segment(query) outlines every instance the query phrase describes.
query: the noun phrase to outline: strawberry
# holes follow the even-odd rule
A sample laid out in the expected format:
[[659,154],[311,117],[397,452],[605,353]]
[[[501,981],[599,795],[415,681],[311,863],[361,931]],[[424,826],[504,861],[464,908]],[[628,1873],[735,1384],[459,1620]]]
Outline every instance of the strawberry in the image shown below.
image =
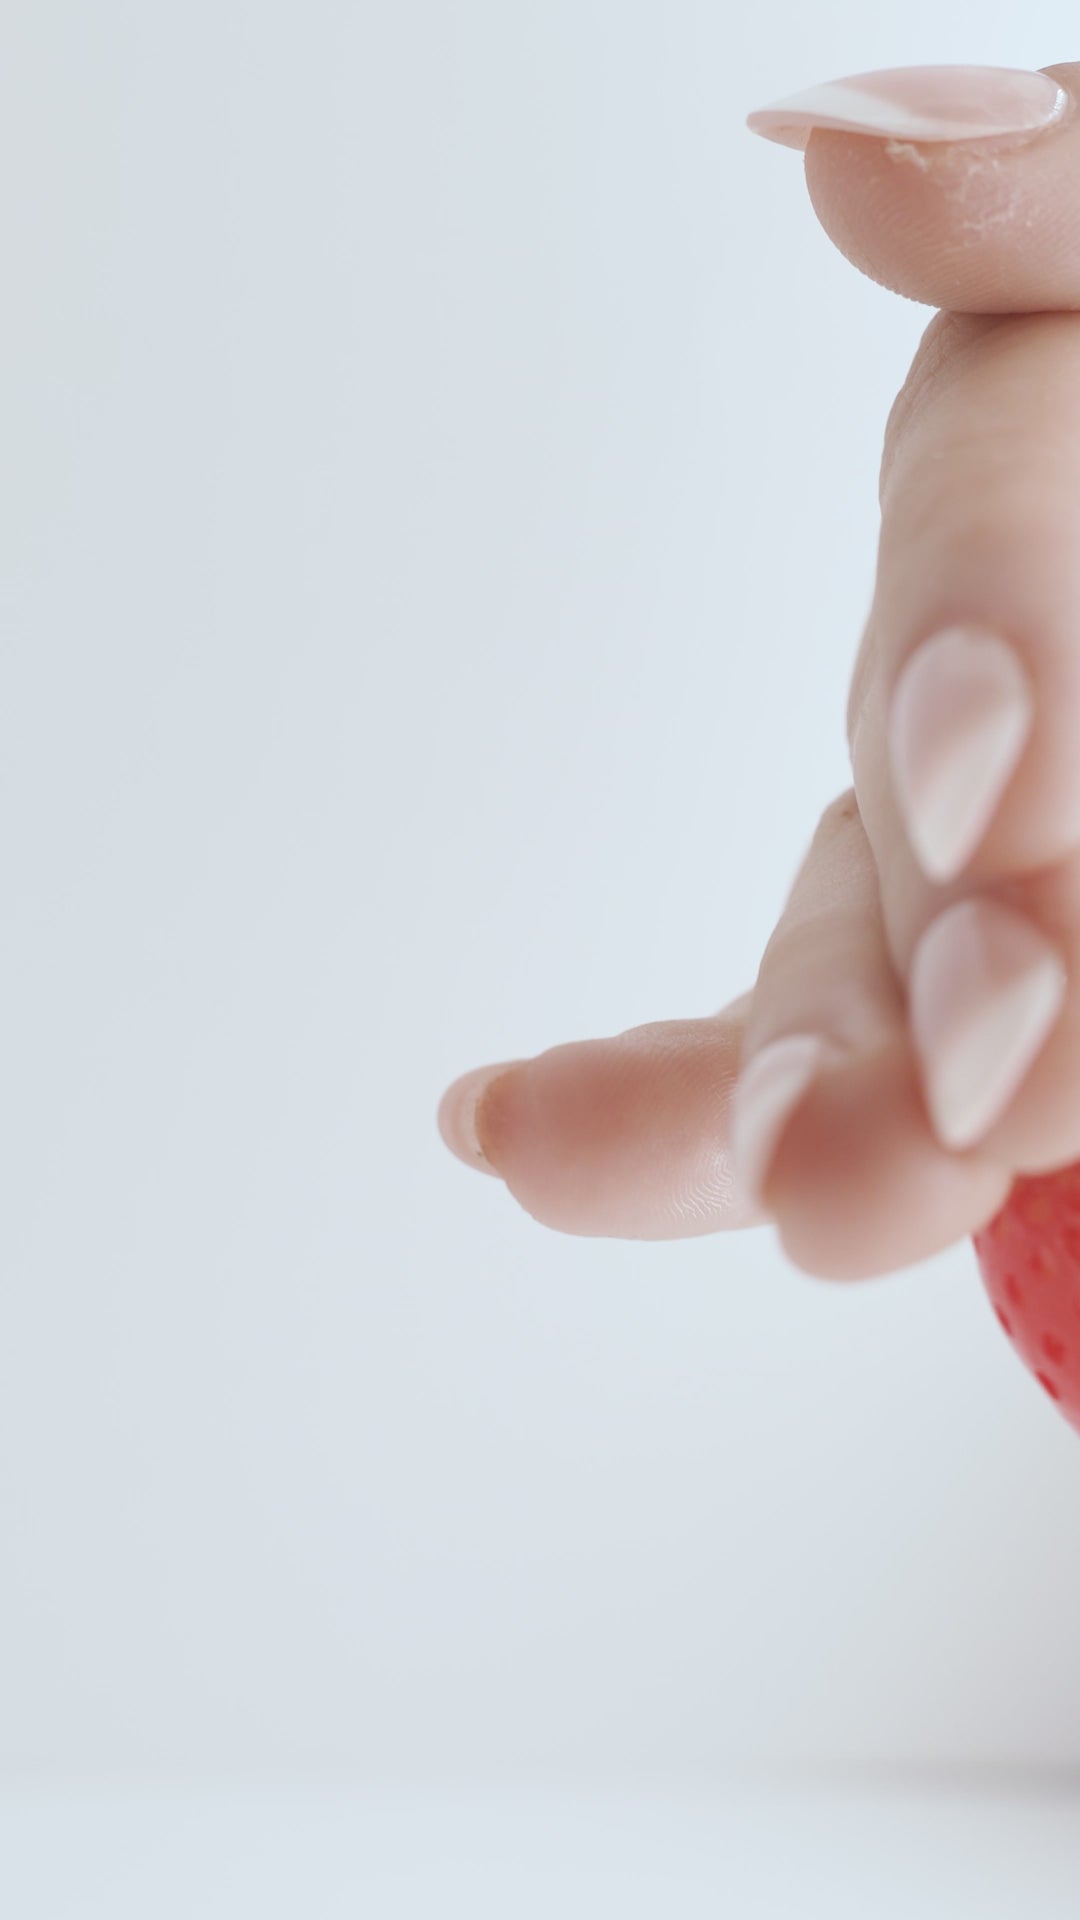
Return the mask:
[[1049,1174],[1017,1178],[1004,1206],[989,1224],[973,1236],[978,1265],[996,1315],[1020,1357],[1071,1425],[1080,1430],[1080,1167],[1079,1163]]

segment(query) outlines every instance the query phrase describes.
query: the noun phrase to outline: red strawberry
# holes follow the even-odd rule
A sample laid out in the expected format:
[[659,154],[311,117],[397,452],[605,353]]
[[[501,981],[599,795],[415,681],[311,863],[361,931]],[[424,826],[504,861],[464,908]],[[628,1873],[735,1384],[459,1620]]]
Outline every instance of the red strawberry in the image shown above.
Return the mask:
[[1080,1167],[1079,1163],[1049,1174],[1017,1179],[1004,1206],[990,1223],[973,1237],[980,1272],[1000,1323],[1022,1359],[1069,1422],[1080,1430]]

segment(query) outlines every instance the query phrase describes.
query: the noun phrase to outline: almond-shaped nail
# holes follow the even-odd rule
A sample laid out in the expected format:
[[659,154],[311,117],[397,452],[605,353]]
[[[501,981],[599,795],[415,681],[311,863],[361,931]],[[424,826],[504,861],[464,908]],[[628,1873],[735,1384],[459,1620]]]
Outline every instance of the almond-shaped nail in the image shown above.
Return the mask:
[[888,723],[888,751],[898,804],[916,855],[930,879],[945,882],[960,872],[982,839],[1028,741],[1034,717],[1034,699],[1028,675],[1014,648],[999,635],[974,627],[953,626],[924,641],[907,661],[893,692]]
[[904,142],[951,142],[1031,133],[1053,126],[1066,112],[1070,97],[1055,79],[1037,71],[985,66],[949,65],[889,69],[851,76],[818,85],[749,113],[745,122],[752,131],[781,144],[804,150],[814,127],[836,129]]
[[742,1071],[736,1085],[731,1108],[732,1150],[736,1171],[745,1194],[752,1202],[760,1202],[761,1188],[777,1150],[785,1126],[818,1071],[826,1049],[823,1039],[813,1034],[793,1034],[770,1043],[757,1052]]
[[1066,969],[1057,948],[1025,918],[991,900],[971,899],[949,906],[924,932],[913,957],[910,980],[910,1017],[929,1111],[937,1138],[948,1148],[963,1149],[981,1139],[1009,1105],[1041,1049],[1062,1008],[1066,991]]

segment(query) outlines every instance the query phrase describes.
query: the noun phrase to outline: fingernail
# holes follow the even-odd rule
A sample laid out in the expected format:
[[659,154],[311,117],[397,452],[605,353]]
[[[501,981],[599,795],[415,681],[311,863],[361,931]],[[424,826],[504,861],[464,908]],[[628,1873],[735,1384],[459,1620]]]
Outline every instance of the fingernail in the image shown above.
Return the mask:
[[1070,98],[1057,81],[1040,72],[997,67],[948,65],[944,66],[897,68],[860,74],[819,85],[756,110],[747,117],[747,127],[766,138],[796,148],[805,148],[812,128],[833,128],[907,142],[950,142],[1037,131],[1060,121]]
[[437,1123],[444,1142],[459,1159],[480,1171],[501,1177],[485,1153],[477,1133],[476,1116],[479,1103],[486,1090],[515,1062],[503,1062],[472,1070],[454,1081],[441,1097],[437,1113]]
[[921,644],[906,663],[893,693],[888,724],[888,748],[897,797],[912,845],[925,872],[936,881],[949,880],[962,869],[982,838],[1025,747],[1033,723],[1034,703],[1028,676],[1012,646],[997,635],[977,628],[958,626],[945,629]]
[[936,1135],[946,1147],[964,1148],[980,1139],[1008,1106],[1058,1017],[1066,992],[1065,968],[1058,950],[1026,919],[990,900],[966,900],[949,907],[925,930],[913,957],[910,979],[910,1015],[928,1106]]
[[741,1185],[749,1198],[756,1202],[787,1122],[816,1074],[825,1050],[825,1043],[816,1035],[794,1034],[768,1044],[753,1056],[739,1077],[733,1097],[731,1113],[733,1157]]

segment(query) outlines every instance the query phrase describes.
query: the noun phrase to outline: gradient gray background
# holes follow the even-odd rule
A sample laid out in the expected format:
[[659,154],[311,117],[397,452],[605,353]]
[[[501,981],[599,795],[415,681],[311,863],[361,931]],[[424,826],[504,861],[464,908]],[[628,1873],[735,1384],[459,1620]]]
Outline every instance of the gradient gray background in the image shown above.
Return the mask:
[[465,1067],[659,1017],[710,1012],[747,985],[819,808],[846,782],[843,696],[872,582],[882,422],[929,313],[859,279],[816,227],[796,157],[744,131],[752,106],[835,74],[925,60],[1040,65],[1076,55],[1074,9],[908,3],[876,21],[862,0],[757,7],[602,0],[11,3],[3,35],[3,640],[0,695],[3,1204],[0,1221],[0,1767],[10,1775],[676,1779],[759,1758],[1080,1759],[1080,1450],[1006,1349],[963,1246],[913,1272],[845,1291],[797,1275],[766,1231],[662,1246],[551,1234],[443,1149],[433,1119],[442,1087]]

